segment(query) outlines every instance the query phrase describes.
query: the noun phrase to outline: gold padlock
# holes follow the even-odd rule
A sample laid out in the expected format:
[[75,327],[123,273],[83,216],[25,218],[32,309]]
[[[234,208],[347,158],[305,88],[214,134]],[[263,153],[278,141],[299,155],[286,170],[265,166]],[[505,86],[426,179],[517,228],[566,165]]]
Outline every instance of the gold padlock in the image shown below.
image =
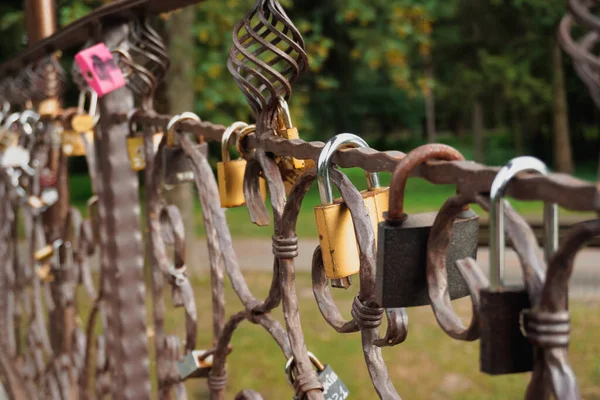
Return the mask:
[[44,282],[49,283],[53,282],[55,278],[50,264],[48,263],[44,263],[46,264],[38,265],[36,268],[36,273],[40,281]]
[[74,130],[64,130],[62,133],[62,150],[65,155],[69,157],[78,156],[86,156],[86,151],[85,144],[82,137],[82,134],[85,135],[88,141],[93,142],[93,131],[88,131],[83,133],[80,133]]
[[[234,160],[230,160],[229,146],[232,135],[250,126],[243,122],[236,122],[227,128],[222,137],[222,161],[217,163],[217,173],[221,207],[226,208],[231,208],[245,205],[244,187],[243,189],[244,176],[247,163],[245,159],[241,158]],[[263,200],[266,200],[266,186],[264,179],[260,178],[260,187]]]
[[34,254],[34,258],[36,262],[36,263],[43,264],[47,263],[53,255],[54,253],[54,249],[52,245],[47,245],[37,250]]
[[[277,118],[278,128],[276,132],[277,136],[280,136],[286,139],[299,139],[298,129],[294,127],[291,118],[289,107],[287,103],[283,97],[279,97],[279,104]],[[301,160],[291,157],[292,164],[294,169],[302,169],[306,167],[305,161]]]
[[[95,91],[88,90],[80,92],[77,110],[77,114],[72,117],[71,122],[71,127],[75,132],[82,133],[92,131],[98,121],[99,117],[97,114],[97,106],[98,96]],[[85,107],[86,99],[89,95],[89,107],[86,111]]]
[[131,167],[135,171],[140,171],[144,169],[146,165],[145,155],[144,148],[144,136],[128,136],[126,139],[127,149]]
[[[332,287],[347,288],[351,285],[351,276],[359,272],[360,266],[358,248],[351,215],[349,210],[342,199],[334,199],[330,179],[330,163],[336,151],[343,147],[369,147],[363,139],[355,135],[346,133],[334,136],[323,148],[318,161],[318,182],[321,204],[315,208],[315,214],[326,277],[331,280]],[[367,174],[368,190],[361,192],[367,210],[373,226],[377,243],[378,223],[384,220],[383,215],[387,211],[389,203],[389,187],[380,187],[378,175],[374,173]]]

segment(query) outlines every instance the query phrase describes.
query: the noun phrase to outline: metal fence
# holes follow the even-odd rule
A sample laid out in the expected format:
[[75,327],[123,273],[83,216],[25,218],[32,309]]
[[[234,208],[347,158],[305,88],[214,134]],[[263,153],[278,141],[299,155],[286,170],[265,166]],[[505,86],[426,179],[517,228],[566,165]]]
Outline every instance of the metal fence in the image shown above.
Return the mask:
[[[579,399],[577,381],[567,359],[570,328],[567,289],[576,253],[600,232],[600,219],[576,223],[558,241],[556,207],[579,211],[600,212],[599,186],[566,175],[549,173],[539,160],[521,156],[500,169],[467,161],[454,148],[437,144],[424,145],[406,154],[398,151],[379,152],[354,135],[338,135],[327,143],[302,141],[286,110],[294,82],[309,64],[302,37],[277,0],[260,0],[236,26],[227,66],[255,116],[253,123],[234,123],[228,128],[205,121],[190,112],[175,116],[156,114],[152,102],[155,89],[168,72],[169,59],[161,38],[146,22],[146,16],[192,3],[127,0],[108,5],[41,41],[16,58],[0,66],[3,129],[1,133],[0,208],[0,378],[10,398],[151,398],[151,379],[158,381],[158,398],[186,398],[185,379],[206,378],[212,399],[222,399],[227,382],[226,361],[235,329],[245,321],[264,327],[288,360],[286,370],[295,398],[341,400],[349,395],[337,374],[306,350],[294,280],[294,260],[298,253],[295,225],[304,196],[317,179],[323,204],[314,210],[321,244],[314,254],[312,272],[314,297],[324,319],[339,334],[360,332],[364,358],[377,396],[384,399],[401,399],[387,371],[381,351],[404,342],[408,331],[407,307],[430,304],[441,329],[456,340],[481,342],[481,371],[491,374],[533,371],[526,399]],[[187,272],[183,220],[177,208],[165,202],[163,188],[191,181],[196,183],[207,233],[213,319],[213,348],[196,351],[197,309]],[[264,202],[267,189],[273,212],[273,278],[267,299],[256,299],[240,271],[223,208],[246,204],[253,222],[264,227],[271,222]],[[74,67],[70,74],[82,93],[79,107],[62,109],[57,102],[69,77],[59,64],[57,51],[104,42],[127,79],[127,85],[98,99],[87,83],[87,77]],[[591,15],[588,2],[570,1],[570,13],[561,23],[560,40],[597,102],[599,60],[591,53],[600,21]],[[418,176],[434,184],[453,184],[457,189],[436,214],[406,215],[403,211],[404,186],[408,177]],[[89,202],[89,219],[69,204],[67,158],[74,155],[86,155],[94,194]],[[545,201],[544,252],[540,251],[533,229],[501,198],[505,195],[522,200]],[[491,278],[484,277],[476,262],[478,219],[468,206],[475,203],[490,213]],[[504,234],[520,258],[525,285],[515,288],[502,285]],[[209,140],[237,146],[243,159],[219,163],[217,178],[207,160]],[[353,275],[361,282],[347,321],[332,300],[330,287],[349,287]],[[186,334],[184,340],[165,331],[165,304],[168,300],[183,310]],[[368,173],[369,190],[360,193],[336,167],[360,167]],[[467,327],[454,312],[451,299],[471,296],[474,316]],[[227,276],[241,304],[239,312],[226,318],[224,287]],[[76,292],[81,285],[94,306],[87,320],[79,318]],[[143,195],[148,234],[144,250],[137,171],[144,169]],[[88,258],[100,251],[100,286],[95,288]],[[156,376],[150,377],[148,327],[152,326]],[[380,188],[374,173],[381,171],[393,172],[391,188]],[[591,30],[578,41],[569,36],[574,20]],[[27,257],[18,257],[19,223],[25,227]],[[144,254],[152,271],[149,288],[143,280]],[[244,389],[235,399],[261,399],[259,393]],[[269,312],[282,306],[286,323],[277,322]],[[152,297],[152,316],[145,314],[146,291]],[[330,185],[337,186],[343,198],[334,201]],[[380,324],[388,324],[384,338],[379,335]]]

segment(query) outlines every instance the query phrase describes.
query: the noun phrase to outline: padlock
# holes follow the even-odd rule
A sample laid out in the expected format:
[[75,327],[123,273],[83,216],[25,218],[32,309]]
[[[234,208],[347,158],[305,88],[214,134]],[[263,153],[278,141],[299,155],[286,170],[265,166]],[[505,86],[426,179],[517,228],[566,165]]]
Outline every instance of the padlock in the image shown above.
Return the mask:
[[[480,290],[480,371],[492,375],[498,375],[532,371],[533,363],[532,346],[524,335],[521,325],[522,311],[530,308],[530,299],[525,285],[507,286],[503,284],[505,239],[504,218],[505,201],[503,197],[509,182],[516,174],[526,171],[536,171],[545,175],[549,172],[544,163],[534,157],[518,157],[512,160],[499,171],[491,186],[490,193],[489,228],[490,252],[490,287]],[[552,237],[557,225],[555,221],[549,221],[546,225],[546,237]],[[558,207],[550,204],[549,208]],[[556,244],[550,242],[551,248]]]
[[0,166],[7,169],[10,168],[19,168],[29,176],[35,176],[35,169],[29,166],[30,158],[30,152],[25,148],[19,145],[8,147],[0,156]]
[[86,156],[86,149],[85,144],[83,140],[82,135],[86,135],[88,141],[93,142],[93,131],[82,132],[82,133],[70,129],[66,129],[61,133],[62,139],[62,153],[69,157],[82,156]]
[[[72,130],[78,133],[82,133],[92,131],[96,125],[99,119],[99,115],[97,113],[97,105],[98,95],[93,91],[90,90],[80,91],[77,110],[77,114],[72,117],[71,122],[71,126]],[[89,107],[86,111],[86,100],[89,96]]]
[[144,136],[131,136],[131,135],[126,138],[127,149],[131,167],[133,171],[140,171],[144,169],[146,165],[144,147]]
[[[243,122],[236,122],[227,128],[222,137],[222,145],[221,147],[222,161],[217,163],[217,172],[220,200],[222,208],[231,208],[245,205],[244,187],[243,189],[244,176],[247,162],[242,157],[235,160],[230,160],[229,148],[232,135],[249,126]],[[266,200],[266,184],[263,178],[260,178],[260,187],[263,200]]]
[[[319,381],[323,386],[323,398],[326,400],[344,400],[349,397],[350,392],[346,385],[341,380],[339,377],[328,364],[323,365],[313,353],[307,352],[310,360],[317,371],[317,376]],[[285,368],[286,375],[289,383],[294,387],[295,378],[293,372],[295,361],[293,356],[288,359]]]
[[[168,130],[166,140],[166,145],[163,149],[163,159],[164,181],[165,186],[170,187],[176,185],[194,181],[194,175],[191,163],[176,140],[175,131],[176,125],[186,120],[190,120],[200,122],[200,118],[196,115],[190,112],[186,112],[179,115],[175,116],[168,122]],[[201,139],[199,144],[195,144],[195,148],[207,157],[208,151],[207,144]]]
[[[331,280],[331,286],[339,288],[348,288],[351,284],[351,276],[359,272],[360,264],[358,249],[352,218],[349,210],[342,199],[334,199],[330,179],[330,163],[337,150],[343,147],[368,147],[367,143],[361,138],[352,134],[345,133],[334,136],[324,147],[318,160],[318,182],[321,204],[315,208],[315,216],[326,277]],[[389,188],[380,188],[379,179],[376,173],[367,174],[368,190],[361,192],[373,226],[376,233],[378,224],[382,219],[388,205]]]
[[213,362],[213,358],[212,354],[204,357],[206,350],[195,350],[188,353],[181,359],[177,361],[177,367],[181,381],[184,381],[191,378],[207,378],[211,370]]
[[[463,160],[462,155],[451,147],[438,144],[429,144],[417,148],[409,153],[398,164],[394,172],[390,186],[389,209],[384,221],[379,224],[378,255],[376,277],[376,298],[380,306],[386,308],[398,308],[420,306],[430,304],[426,274],[427,246],[430,230],[438,213],[433,212],[408,215],[404,213],[404,193],[407,180],[412,170],[425,161],[434,159],[455,160]],[[451,243],[449,247],[446,262],[448,277],[448,289],[451,300],[469,295],[469,290],[454,262],[465,257],[476,258],[478,242],[479,217],[468,208],[454,222]]]
[[[299,135],[298,130],[293,124],[291,118],[289,107],[287,103],[283,97],[279,97],[279,104],[277,118],[278,128],[276,131],[276,135],[282,137],[286,139],[299,139]],[[291,157],[292,164],[294,169],[301,169],[305,168],[305,161]]]
[[[52,282],[55,278],[54,272],[58,270],[58,271],[63,269],[63,264],[60,258],[60,251],[61,247],[65,247],[65,252],[66,260],[64,264],[71,266],[73,262],[73,256],[70,242],[64,242],[58,238],[51,245],[47,245],[34,252],[34,258],[36,265],[36,273],[40,280],[46,282]],[[52,265],[52,264],[54,264],[54,269]]]

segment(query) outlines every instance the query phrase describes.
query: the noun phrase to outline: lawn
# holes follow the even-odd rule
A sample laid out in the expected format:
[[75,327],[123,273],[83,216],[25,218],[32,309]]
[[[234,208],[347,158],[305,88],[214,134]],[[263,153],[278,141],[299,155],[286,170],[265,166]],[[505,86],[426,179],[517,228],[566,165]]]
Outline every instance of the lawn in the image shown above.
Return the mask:
[[[409,308],[409,335],[405,342],[395,347],[384,349],[384,355],[393,383],[404,399],[522,399],[530,374],[491,377],[478,372],[478,343],[457,342],[446,336],[438,326],[429,307]],[[350,389],[352,399],[376,399],[364,362],[359,333],[340,335],[327,325],[319,313],[312,293],[310,275],[300,271],[296,276],[300,312],[307,346],[321,361],[330,365]],[[231,400],[239,390],[249,388],[259,391],[265,399],[289,399],[293,393],[285,378],[284,372],[285,358],[266,332],[260,327],[244,321],[233,337],[233,351],[228,359],[229,380],[226,397]],[[570,359],[577,375],[583,398],[589,400],[600,399],[600,341],[595,337],[600,327],[600,305],[581,301],[571,303],[572,330]],[[192,277],[198,312],[198,347],[203,348],[212,344],[210,285],[208,274]],[[265,272],[250,272],[245,274],[249,286],[257,298],[265,298],[271,279],[270,274]],[[167,307],[166,321],[168,333],[185,338],[183,310]],[[335,291],[334,296],[344,315],[349,316],[353,297],[358,289],[357,285],[348,291]],[[195,399],[208,398],[205,380],[188,381],[188,393]],[[240,303],[227,283],[227,316],[241,310]],[[467,298],[454,303],[463,318],[469,318],[471,304]],[[283,323],[281,308],[272,314]],[[148,316],[151,317],[151,307],[148,301]]]

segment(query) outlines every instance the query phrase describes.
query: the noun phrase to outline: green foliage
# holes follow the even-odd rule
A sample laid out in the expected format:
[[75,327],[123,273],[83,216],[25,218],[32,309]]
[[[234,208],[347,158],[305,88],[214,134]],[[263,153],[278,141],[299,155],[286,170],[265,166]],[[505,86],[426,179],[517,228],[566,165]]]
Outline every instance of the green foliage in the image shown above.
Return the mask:
[[[303,138],[324,140],[341,131],[353,132],[368,137],[373,145],[383,148],[392,144],[396,135],[407,135],[418,142],[422,136],[424,113],[424,94],[433,91],[436,101],[436,123],[439,131],[463,131],[470,126],[472,103],[476,97],[483,102],[486,129],[522,131],[528,152],[545,157],[552,152],[539,144],[550,139],[552,128],[552,70],[550,63],[558,23],[566,11],[565,3],[539,0],[493,0],[486,2],[475,0],[330,0],[281,0],[283,6],[304,37],[311,68],[294,86],[290,105],[293,119]],[[233,27],[254,6],[254,0],[208,0],[177,12],[195,13],[194,43],[189,44],[189,56],[195,63],[193,88],[196,94],[196,111],[203,119],[223,124],[252,119],[250,109],[226,67]],[[585,88],[570,67],[565,67],[575,151],[589,158],[594,155],[589,144],[598,138],[598,115]],[[7,1],[0,4],[0,53],[4,59],[24,48],[24,22],[21,2]],[[58,0],[59,24],[70,23],[104,2],[97,0]],[[434,79],[424,79],[424,66],[430,57],[434,68]]]

